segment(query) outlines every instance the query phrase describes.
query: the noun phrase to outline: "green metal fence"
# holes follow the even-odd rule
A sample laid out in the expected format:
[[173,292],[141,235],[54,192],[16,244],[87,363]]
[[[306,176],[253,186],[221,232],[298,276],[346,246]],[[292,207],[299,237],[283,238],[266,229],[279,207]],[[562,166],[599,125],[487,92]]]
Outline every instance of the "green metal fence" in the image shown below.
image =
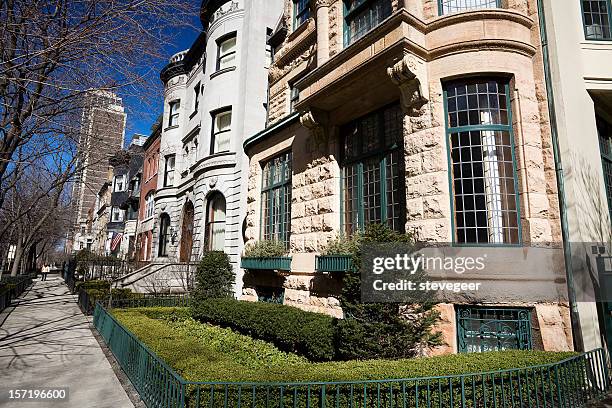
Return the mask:
[[320,382],[298,383],[257,383],[195,382],[187,381],[160,359],[130,332],[119,323],[98,302],[94,315],[95,326],[148,407],[195,407],[308,408],[382,408],[417,407],[437,408],[456,407],[465,408],[508,407],[554,407],[569,408],[580,407],[603,396],[610,385],[605,355],[601,349],[582,354],[556,363],[525,368],[449,376],[372,381]]

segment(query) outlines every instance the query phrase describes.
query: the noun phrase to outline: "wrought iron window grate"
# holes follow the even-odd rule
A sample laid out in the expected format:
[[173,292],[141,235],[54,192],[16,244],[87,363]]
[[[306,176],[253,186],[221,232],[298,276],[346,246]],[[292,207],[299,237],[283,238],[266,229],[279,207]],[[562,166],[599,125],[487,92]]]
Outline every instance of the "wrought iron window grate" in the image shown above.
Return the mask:
[[532,348],[531,317],[531,311],[527,309],[493,308],[461,306],[457,308],[457,321],[458,351],[463,352],[480,352],[513,349],[527,350]]

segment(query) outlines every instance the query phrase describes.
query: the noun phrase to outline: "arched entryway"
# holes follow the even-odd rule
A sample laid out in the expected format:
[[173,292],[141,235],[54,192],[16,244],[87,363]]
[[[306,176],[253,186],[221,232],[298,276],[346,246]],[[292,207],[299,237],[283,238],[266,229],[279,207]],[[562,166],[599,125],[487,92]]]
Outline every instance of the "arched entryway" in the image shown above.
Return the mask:
[[193,244],[194,218],[194,206],[191,201],[187,201],[184,206],[183,211],[181,236],[180,247],[179,262],[189,262],[191,259]]
[[214,193],[209,196],[207,207],[206,224],[205,232],[206,234],[206,248],[211,251],[223,251],[225,247],[225,234],[226,212],[226,201],[224,197],[221,193]]

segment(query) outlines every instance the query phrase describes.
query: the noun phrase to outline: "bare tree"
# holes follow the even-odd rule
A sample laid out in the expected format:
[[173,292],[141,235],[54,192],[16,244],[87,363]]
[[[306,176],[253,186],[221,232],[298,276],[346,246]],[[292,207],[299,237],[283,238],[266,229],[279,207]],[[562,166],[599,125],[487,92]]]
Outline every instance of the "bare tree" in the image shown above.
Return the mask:
[[170,27],[185,26],[195,13],[194,4],[186,0],[0,0],[0,221],[0,256],[4,263],[7,251],[13,246],[15,255],[12,272],[20,268],[27,250],[41,257],[41,248],[51,250],[60,227],[57,216],[68,212],[68,186],[89,163],[80,159],[78,145],[82,112],[98,99],[89,97],[104,90],[145,101],[151,99],[151,89],[159,89],[155,64],[164,56],[163,47],[171,41],[167,34]]

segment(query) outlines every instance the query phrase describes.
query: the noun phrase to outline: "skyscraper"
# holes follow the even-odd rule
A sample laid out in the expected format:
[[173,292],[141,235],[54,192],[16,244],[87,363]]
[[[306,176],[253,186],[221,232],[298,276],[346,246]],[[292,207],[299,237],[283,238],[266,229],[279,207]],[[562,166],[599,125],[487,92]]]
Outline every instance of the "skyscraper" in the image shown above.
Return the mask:
[[74,184],[72,194],[72,205],[74,217],[73,228],[68,241],[67,250],[74,251],[86,248],[88,243],[94,237],[90,237],[87,225],[88,210],[95,204],[96,194],[100,187],[108,178],[109,158],[124,145],[126,115],[121,99],[111,92],[99,91],[90,94],[84,104],[79,141],[79,173]]

